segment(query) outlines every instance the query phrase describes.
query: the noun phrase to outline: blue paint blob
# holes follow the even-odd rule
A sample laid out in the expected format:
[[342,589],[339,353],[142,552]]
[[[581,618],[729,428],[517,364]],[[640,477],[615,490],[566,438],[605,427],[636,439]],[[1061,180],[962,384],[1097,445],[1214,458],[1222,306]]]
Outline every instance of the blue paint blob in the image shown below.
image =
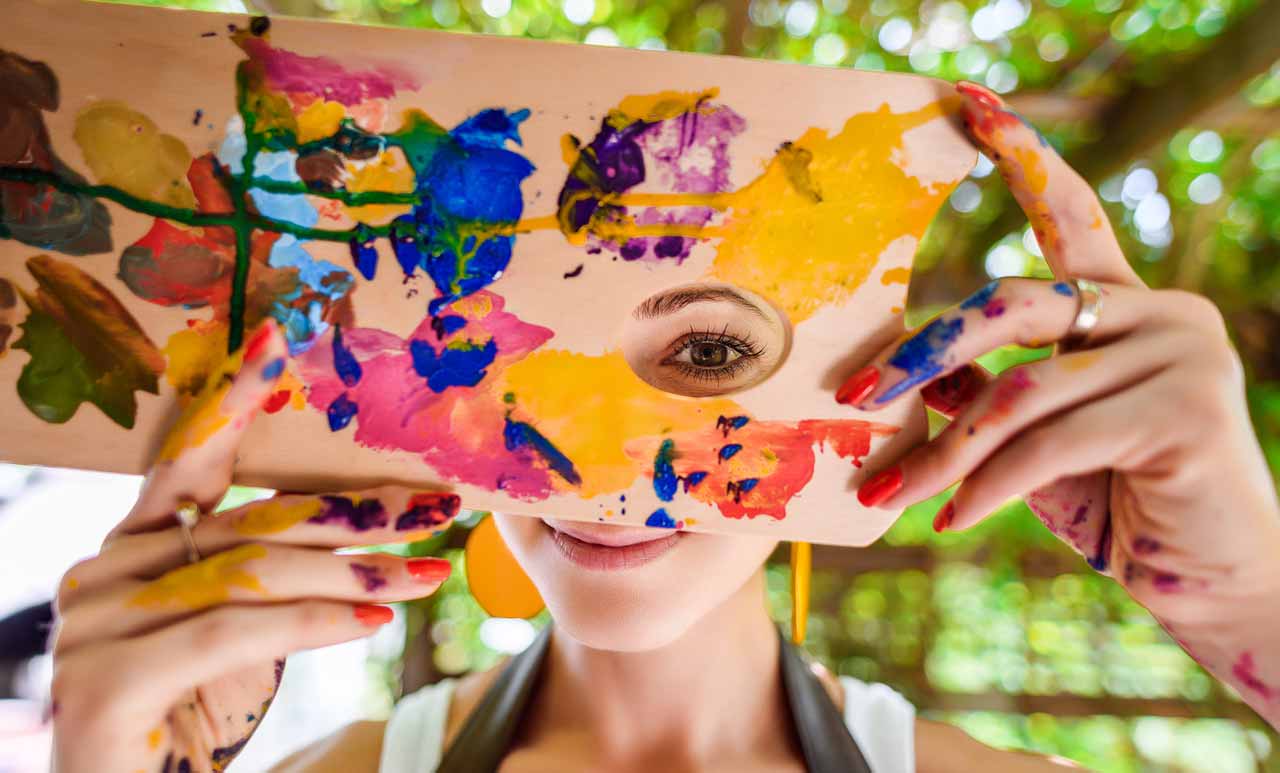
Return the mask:
[[466,326],[467,320],[463,317],[455,315],[445,315],[443,316],[433,317],[431,321],[431,327],[438,340],[442,339]]
[[328,407],[327,412],[328,421],[331,431],[338,431],[345,428],[357,414],[358,405],[348,397],[346,392],[333,400]]
[[727,444],[720,449],[719,454],[720,461],[724,461],[730,459],[743,449],[741,444]]
[[1052,289],[1057,293],[1071,298],[1075,293],[1074,288],[1070,283],[1064,282],[1058,282],[1052,285]]
[[542,459],[548,466],[567,482],[573,485],[581,485],[581,478],[571,460],[552,444],[549,440],[530,425],[524,422],[513,421],[507,416],[504,428],[504,441],[506,449],[511,452],[530,451]]
[[343,345],[340,326],[335,326],[332,342],[332,349],[334,368],[341,381],[348,387],[352,387],[359,383],[362,376],[362,367],[350,350]]
[[754,478],[749,478],[738,481],[738,490],[742,493],[746,493],[752,491],[757,485],[760,479]]
[[456,386],[471,387],[479,383],[486,376],[486,368],[493,363],[497,353],[497,344],[492,338],[482,345],[467,341],[463,345],[451,344],[437,352],[430,342],[414,338],[409,344],[415,372],[427,380],[428,387],[434,392],[439,393],[450,387]]
[[420,267],[430,276],[440,295],[429,303],[429,313],[434,316],[451,303],[488,286],[500,276],[510,261],[515,236],[500,230],[518,221],[524,210],[520,185],[534,170],[534,166],[520,154],[506,148],[509,142],[520,145],[519,125],[531,115],[527,109],[509,113],[498,108],[479,112],[448,132],[424,117],[408,122],[400,132],[387,136],[388,145],[401,147],[415,174],[422,203],[392,222],[392,244],[397,260],[407,276]]
[[655,492],[659,499],[666,502],[672,501],[677,491],[678,481],[672,462],[674,458],[674,442],[669,439],[664,439],[657,452],[654,463],[653,484]]
[[944,366],[942,360],[946,350],[964,330],[964,319],[959,317],[949,320],[941,316],[902,344],[887,363],[903,371],[908,375],[876,399],[876,403],[884,403],[907,391],[916,385],[927,381],[942,372]]
[[273,380],[280,376],[286,366],[285,358],[281,357],[275,359],[262,369],[262,379],[268,381]]
[[644,524],[649,527],[672,529],[676,528],[677,524],[665,510],[664,508],[659,508],[650,515]]
[[686,493],[691,488],[696,486],[700,483],[707,477],[709,473],[705,471],[695,471],[684,477],[684,486]]
[[720,416],[717,418],[716,429],[721,431],[727,437],[729,431],[740,429],[749,422],[749,417],[745,416],[738,416],[730,417]]
[[374,279],[376,271],[378,256],[373,236],[365,224],[359,224],[356,229],[356,236],[350,240],[349,245],[354,265],[364,278],[370,280]]
[[999,281],[992,281],[966,299],[960,304],[959,308],[963,310],[980,309],[986,306],[999,288]]

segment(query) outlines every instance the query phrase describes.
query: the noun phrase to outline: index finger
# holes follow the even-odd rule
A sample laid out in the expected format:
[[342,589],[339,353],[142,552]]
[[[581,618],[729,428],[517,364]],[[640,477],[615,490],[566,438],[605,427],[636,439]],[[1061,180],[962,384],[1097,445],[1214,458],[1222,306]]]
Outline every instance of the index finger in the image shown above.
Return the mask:
[[1116,239],[1108,218],[1093,188],[1060,157],[1038,131],[1006,106],[996,94],[977,84],[961,80],[956,86],[963,99],[962,117],[971,138],[996,166],[1033,228],[1044,256],[1055,276],[1060,279],[1080,278],[1132,286],[1143,286],[1142,281],[1130,266]]
[[275,321],[268,320],[259,326],[241,349],[227,357],[210,375],[201,391],[183,411],[164,439],[136,505],[112,534],[136,532],[171,525],[174,511],[183,501],[193,501],[207,511],[216,505],[230,485],[237,448],[256,411],[272,394],[286,363],[287,345]]

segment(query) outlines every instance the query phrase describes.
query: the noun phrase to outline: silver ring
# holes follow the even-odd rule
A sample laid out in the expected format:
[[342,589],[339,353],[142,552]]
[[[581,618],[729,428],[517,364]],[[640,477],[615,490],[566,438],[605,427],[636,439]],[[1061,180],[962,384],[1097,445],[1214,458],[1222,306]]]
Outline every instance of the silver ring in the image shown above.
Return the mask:
[[193,501],[188,500],[180,503],[175,511],[175,519],[178,523],[187,551],[189,563],[195,564],[203,559],[197,547],[192,530],[202,517],[202,513],[199,505]]
[[1096,327],[1099,322],[1103,304],[1103,291],[1100,285],[1090,280],[1077,278],[1072,280],[1078,300],[1077,312],[1071,325],[1061,343],[1062,348],[1069,348],[1080,345]]

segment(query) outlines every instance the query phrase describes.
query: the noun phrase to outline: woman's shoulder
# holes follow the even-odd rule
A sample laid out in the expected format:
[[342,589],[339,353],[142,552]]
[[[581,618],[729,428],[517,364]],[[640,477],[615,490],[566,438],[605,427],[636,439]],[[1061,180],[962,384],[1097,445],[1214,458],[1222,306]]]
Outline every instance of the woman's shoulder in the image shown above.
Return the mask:
[[383,721],[359,721],[350,724],[321,740],[294,753],[272,767],[272,773],[348,773],[352,770],[376,770],[381,753],[383,738],[387,722]]

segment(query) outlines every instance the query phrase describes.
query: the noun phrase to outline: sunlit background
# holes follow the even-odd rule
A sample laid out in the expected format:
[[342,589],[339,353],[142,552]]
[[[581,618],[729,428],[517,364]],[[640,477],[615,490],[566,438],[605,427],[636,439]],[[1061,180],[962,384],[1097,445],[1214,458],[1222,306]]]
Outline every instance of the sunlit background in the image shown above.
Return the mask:
[[[1267,457],[1280,474],[1280,290],[1280,0],[946,0],[260,0],[247,9],[236,0],[165,0],[162,4],[209,10],[250,10],[358,22],[756,57],[828,66],[912,72],[977,81],[1006,96],[1095,185],[1131,260],[1149,283],[1206,293],[1222,307],[1248,371],[1250,404]],[[913,508],[880,543],[862,551],[817,548],[809,650],[835,671],[897,687],[929,716],[955,723],[986,743],[1062,755],[1102,771],[1280,771],[1277,737],[1230,690],[1203,673],[1117,585],[1096,575],[1052,538],[1019,502],[967,534],[936,536],[929,527],[940,499]],[[254,771],[354,718],[385,717],[396,697],[431,681],[490,665],[527,645],[540,621],[487,619],[468,594],[460,566],[436,597],[408,606],[374,639],[294,657],[269,718],[232,770]],[[0,618],[48,601],[59,575],[75,560],[90,554],[132,501],[136,478],[0,466]],[[935,222],[917,260],[909,312],[918,319],[965,295],[992,276],[1047,275],[1037,245],[991,164],[983,158]],[[0,665],[0,773],[44,770],[49,738],[41,720],[50,664],[43,658]],[[436,541],[410,547],[417,554],[444,554],[458,562],[470,519]],[[770,565],[770,603],[780,622],[789,615],[785,559]],[[1007,350],[987,359],[997,369],[1045,352]],[[232,498],[240,501],[263,493],[237,489]]]

